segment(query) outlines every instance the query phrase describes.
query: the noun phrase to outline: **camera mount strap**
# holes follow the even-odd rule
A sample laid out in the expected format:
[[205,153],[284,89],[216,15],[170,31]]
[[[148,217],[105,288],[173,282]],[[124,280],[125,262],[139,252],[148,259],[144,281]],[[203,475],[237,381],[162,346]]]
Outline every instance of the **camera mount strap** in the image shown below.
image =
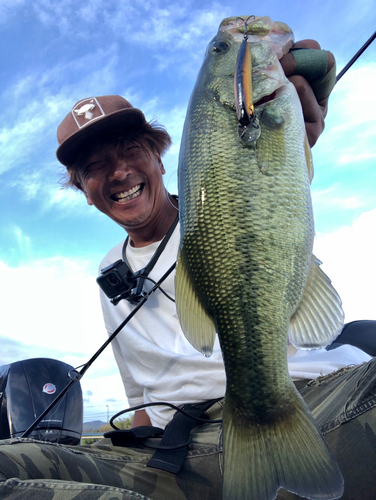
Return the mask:
[[[145,268],[134,273],[134,276],[137,276],[137,282],[136,291],[130,296],[131,300],[136,300],[135,304],[143,294],[142,290],[144,282],[147,277],[157,261],[159,257],[163,251],[176,227],[179,220],[179,215],[177,215],[173,223],[159,245],[151,259]],[[126,258],[126,249],[129,240],[129,236],[127,236],[122,249],[122,257],[123,261],[127,264],[128,268],[131,269],[128,262]]]

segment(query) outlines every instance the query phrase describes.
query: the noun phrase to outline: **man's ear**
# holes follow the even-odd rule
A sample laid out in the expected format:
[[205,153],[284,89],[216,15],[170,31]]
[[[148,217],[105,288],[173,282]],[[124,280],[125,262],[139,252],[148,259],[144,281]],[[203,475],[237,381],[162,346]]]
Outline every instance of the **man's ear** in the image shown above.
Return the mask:
[[85,195],[88,205],[92,206],[93,204],[93,203],[88,195],[85,190],[81,183],[77,182],[75,182],[74,185],[77,189],[81,191]]
[[83,191],[86,198],[87,202],[88,205],[93,206],[93,203],[88,195],[85,191]]
[[157,160],[160,166],[161,172],[163,176],[166,172],[160,155],[156,150],[154,153]]

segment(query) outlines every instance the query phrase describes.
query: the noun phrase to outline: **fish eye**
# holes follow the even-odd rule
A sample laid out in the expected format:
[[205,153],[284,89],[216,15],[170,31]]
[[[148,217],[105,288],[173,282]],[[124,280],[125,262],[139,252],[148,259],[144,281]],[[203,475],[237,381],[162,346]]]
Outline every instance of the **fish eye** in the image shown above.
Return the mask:
[[212,44],[212,51],[216,53],[219,53],[228,50],[230,46],[227,42],[223,41],[217,41]]

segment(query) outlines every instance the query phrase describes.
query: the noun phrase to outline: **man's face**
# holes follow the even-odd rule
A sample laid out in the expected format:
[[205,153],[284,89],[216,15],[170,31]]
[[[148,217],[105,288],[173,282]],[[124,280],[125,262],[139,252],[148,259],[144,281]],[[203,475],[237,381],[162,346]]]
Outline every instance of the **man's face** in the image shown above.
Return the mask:
[[80,170],[81,184],[89,205],[93,205],[125,228],[131,228],[143,227],[161,214],[163,210],[164,188],[162,176],[165,172],[159,153],[153,152],[146,152],[141,146],[134,142],[127,142],[121,150],[121,154],[117,153],[116,147],[106,146],[98,151],[94,151],[86,160]]

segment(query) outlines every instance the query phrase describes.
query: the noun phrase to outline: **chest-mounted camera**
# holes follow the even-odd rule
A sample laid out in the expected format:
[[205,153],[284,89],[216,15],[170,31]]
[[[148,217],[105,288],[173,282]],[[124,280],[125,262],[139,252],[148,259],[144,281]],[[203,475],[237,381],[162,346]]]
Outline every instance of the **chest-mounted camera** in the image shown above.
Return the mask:
[[119,260],[101,270],[101,275],[96,280],[101,289],[110,300],[112,304],[117,305],[120,300],[124,299],[128,301],[132,304],[137,304],[145,296],[145,292],[142,290],[145,279],[145,268],[135,273],[132,272],[126,262],[122,260]]
[[144,283],[170,238],[178,222],[178,215],[174,222],[156,250],[150,261],[145,268],[134,272],[131,269],[126,258],[126,250],[129,239],[127,236],[122,249],[122,259],[118,260],[101,270],[101,274],[96,280],[101,289],[110,300],[113,305],[117,305],[123,298],[133,304],[137,304],[147,295],[143,289]]

